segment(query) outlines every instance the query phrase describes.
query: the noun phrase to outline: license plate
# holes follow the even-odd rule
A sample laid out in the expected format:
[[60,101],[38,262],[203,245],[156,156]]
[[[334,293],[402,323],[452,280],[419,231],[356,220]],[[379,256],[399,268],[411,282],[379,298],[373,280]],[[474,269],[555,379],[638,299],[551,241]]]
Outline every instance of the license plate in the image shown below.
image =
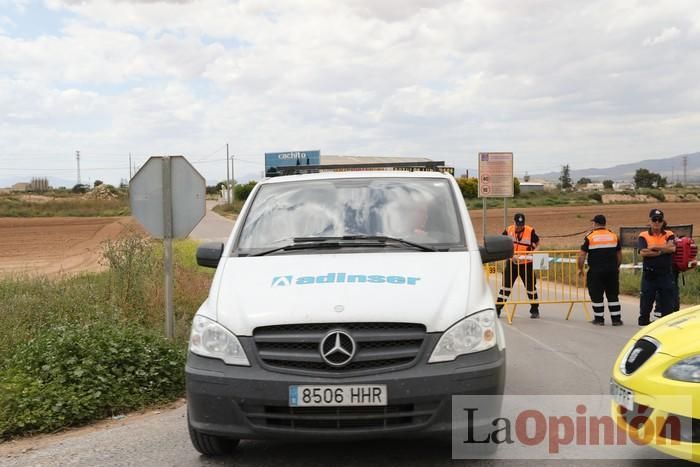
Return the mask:
[[613,398],[616,403],[630,411],[634,411],[634,392],[624,387],[619,385],[612,380],[610,383],[610,392]]
[[319,406],[324,407],[357,406],[387,406],[387,390],[386,385],[291,385],[289,388],[289,407],[298,407]]

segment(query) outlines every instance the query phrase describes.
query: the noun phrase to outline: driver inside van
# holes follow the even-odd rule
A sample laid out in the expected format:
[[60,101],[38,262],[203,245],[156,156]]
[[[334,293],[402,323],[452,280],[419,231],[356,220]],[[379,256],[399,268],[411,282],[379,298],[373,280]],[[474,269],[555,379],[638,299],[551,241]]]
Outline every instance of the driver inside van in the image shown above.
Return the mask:
[[405,210],[403,221],[401,223],[402,227],[400,237],[405,239],[419,242],[423,242],[428,240],[430,236],[428,225],[428,208],[426,204],[421,202],[417,202]]

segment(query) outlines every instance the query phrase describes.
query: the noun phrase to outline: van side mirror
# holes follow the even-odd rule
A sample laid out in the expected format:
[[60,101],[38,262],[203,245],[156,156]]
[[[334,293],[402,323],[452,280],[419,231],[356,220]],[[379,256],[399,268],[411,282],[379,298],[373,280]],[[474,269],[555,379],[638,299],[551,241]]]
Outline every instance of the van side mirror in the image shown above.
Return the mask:
[[512,258],[514,250],[513,241],[510,236],[502,235],[487,235],[484,239],[484,245],[479,247],[481,255],[482,263],[487,263]]
[[207,267],[216,268],[218,265],[223,252],[224,244],[220,242],[213,242],[209,243],[204,243],[197,248],[196,255],[197,264],[200,266]]

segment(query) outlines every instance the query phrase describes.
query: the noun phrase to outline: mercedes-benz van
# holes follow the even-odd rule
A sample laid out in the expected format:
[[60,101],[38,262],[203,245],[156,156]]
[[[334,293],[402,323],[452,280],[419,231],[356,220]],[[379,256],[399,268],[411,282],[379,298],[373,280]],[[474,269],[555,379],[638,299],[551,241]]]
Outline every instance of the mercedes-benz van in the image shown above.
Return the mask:
[[195,448],[208,456],[230,452],[241,439],[344,439],[437,434],[451,431],[451,399],[453,395],[495,395],[503,393],[505,374],[505,341],[490,288],[484,276],[483,263],[511,257],[513,248],[509,237],[489,236],[480,248],[458,185],[451,175],[434,172],[367,171],[322,173],[275,177],[258,183],[247,200],[227,242],[201,245],[197,252],[198,265],[217,268],[209,295],[196,314],[192,326],[186,370],[189,435]]

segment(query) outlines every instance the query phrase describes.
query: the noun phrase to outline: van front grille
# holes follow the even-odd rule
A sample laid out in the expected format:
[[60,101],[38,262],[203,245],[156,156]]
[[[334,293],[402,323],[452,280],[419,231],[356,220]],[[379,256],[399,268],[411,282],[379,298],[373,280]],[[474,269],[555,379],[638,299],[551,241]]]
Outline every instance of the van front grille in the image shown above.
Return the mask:
[[[359,373],[400,369],[413,365],[420,354],[425,341],[426,331],[425,326],[419,324],[403,323],[320,323],[314,324],[283,325],[260,327],[254,330],[253,338],[257,354],[262,364],[268,369],[301,374],[344,375]],[[338,330],[342,331],[351,337],[356,347],[354,356],[347,365],[335,367],[323,359],[320,348],[321,343],[327,333]]]

